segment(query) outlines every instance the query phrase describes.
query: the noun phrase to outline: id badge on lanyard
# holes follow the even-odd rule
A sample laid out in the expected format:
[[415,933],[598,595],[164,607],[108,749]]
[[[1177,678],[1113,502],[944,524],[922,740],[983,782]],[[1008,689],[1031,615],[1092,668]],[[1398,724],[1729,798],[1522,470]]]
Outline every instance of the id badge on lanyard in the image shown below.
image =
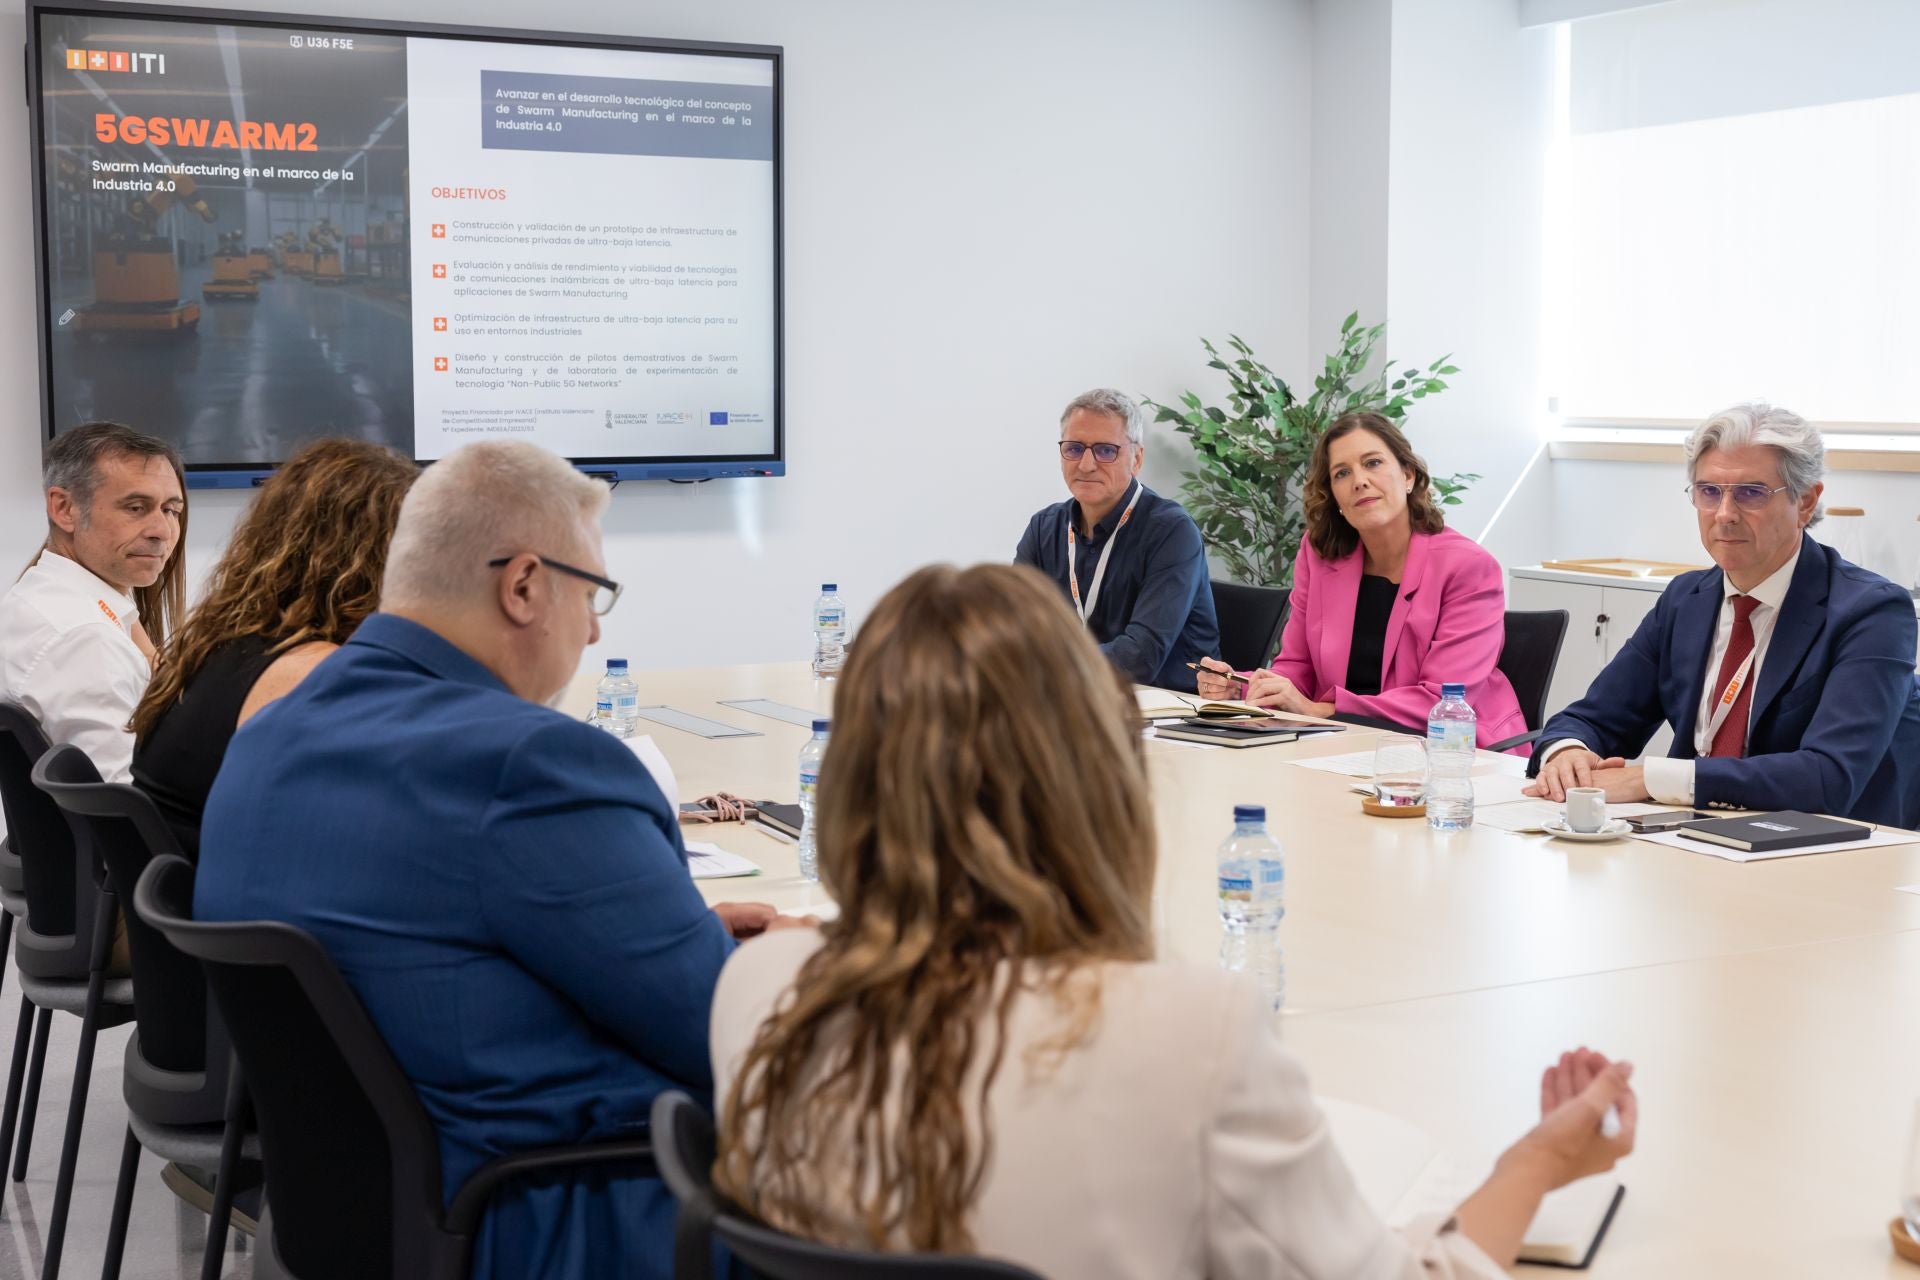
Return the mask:
[[1070,514],[1067,521],[1066,552],[1072,601],[1080,618],[1084,625],[1096,605],[1113,548],[1145,489],[1144,485],[1136,482],[1135,491],[1122,514],[1113,534],[1097,560],[1095,573],[1083,604],[1077,576],[1075,523]]
[[1706,737],[1710,749],[1737,700],[1751,673],[1758,649],[1750,650],[1725,687],[1715,704],[1707,726]]

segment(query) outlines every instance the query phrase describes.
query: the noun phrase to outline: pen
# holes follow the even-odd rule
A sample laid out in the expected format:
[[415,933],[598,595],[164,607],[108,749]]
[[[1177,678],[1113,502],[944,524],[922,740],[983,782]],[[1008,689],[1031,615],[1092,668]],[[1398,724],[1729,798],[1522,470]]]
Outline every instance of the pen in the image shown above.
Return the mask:
[[1250,683],[1255,673],[1234,671],[1230,672],[1224,672],[1193,662],[1185,664],[1189,669],[1238,680],[1244,683]]

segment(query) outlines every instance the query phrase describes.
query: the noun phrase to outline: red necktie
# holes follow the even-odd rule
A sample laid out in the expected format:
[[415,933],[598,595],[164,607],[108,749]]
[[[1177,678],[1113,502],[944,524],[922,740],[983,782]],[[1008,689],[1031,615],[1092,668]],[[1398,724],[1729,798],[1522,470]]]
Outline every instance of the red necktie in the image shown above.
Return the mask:
[[[1716,689],[1716,699],[1708,713],[1717,711],[1727,685],[1753,649],[1755,641],[1750,615],[1760,602],[1749,595],[1733,596],[1734,621],[1728,647],[1720,667]],[[1737,758],[1744,755],[1754,673],[1750,671],[1743,681],[1732,706],[1713,738],[1709,754],[1714,757]]]

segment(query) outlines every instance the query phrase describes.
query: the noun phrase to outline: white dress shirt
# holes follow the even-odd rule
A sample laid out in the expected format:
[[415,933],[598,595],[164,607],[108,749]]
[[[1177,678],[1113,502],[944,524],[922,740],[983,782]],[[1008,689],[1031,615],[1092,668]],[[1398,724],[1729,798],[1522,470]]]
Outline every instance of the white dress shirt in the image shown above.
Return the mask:
[[75,561],[48,549],[0,599],[0,696],[19,702],[38,719],[47,738],[56,745],[74,744],[86,752],[105,781],[129,783],[134,738],[126,727],[151,678],[150,664],[128,630],[138,618],[134,600]]
[[[1709,755],[1713,739],[1711,716],[1717,699],[1725,692],[1718,675],[1731,640],[1736,614],[1729,602],[1742,593],[1723,574],[1723,598],[1696,711],[1694,747],[1697,756]],[[1747,680],[1756,691],[1770,639],[1798,563],[1798,554],[1747,593],[1758,602],[1749,616],[1754,636],[1753,664]],[[1650,756],[1644,763],[1644,783],[1651,798],[1658,803],[1692,806],[1695,792],[1695,759]],[[1549,746],[1544,760],[1568,746],[1584,744],[1575,739],[1562,739]],[[1750,731],[1753,700],[1749,699],[1748,710]]]

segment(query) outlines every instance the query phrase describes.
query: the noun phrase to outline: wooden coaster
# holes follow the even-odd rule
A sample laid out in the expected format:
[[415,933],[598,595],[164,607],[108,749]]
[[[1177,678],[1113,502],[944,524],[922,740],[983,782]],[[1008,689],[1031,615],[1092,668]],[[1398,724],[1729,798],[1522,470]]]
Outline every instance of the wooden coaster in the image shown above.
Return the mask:
[[1920,1243],[1916,1243],[1908,1231],[1902,1217],[1896,1216],[1889,1222],[1888,1229],[1893,1251],[1901,1258],[1911,1263],[1920,1264]]
[[1404,805],[1391,806],[1383,804],[1370,797],[1361,797],[1363,811],[1369,815],[1390,818],[1425,818],[1427,809],[1424,804],[1408,806]]

